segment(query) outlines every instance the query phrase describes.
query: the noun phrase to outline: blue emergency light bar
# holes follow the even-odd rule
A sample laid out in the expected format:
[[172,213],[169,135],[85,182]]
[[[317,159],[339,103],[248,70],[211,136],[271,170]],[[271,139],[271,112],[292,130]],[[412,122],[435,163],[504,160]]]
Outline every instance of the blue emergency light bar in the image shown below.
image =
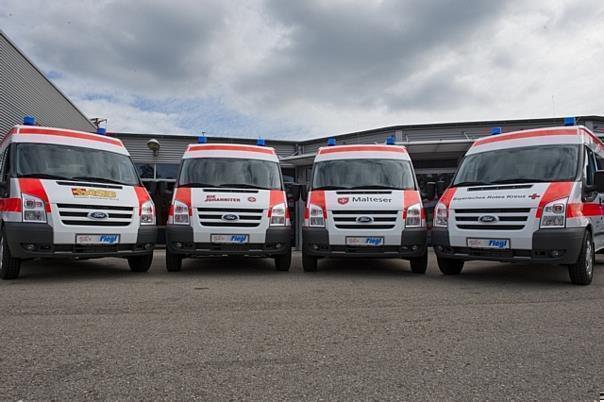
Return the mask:
[[391,135],[386,138],[386,145],[395,145],[395,137],[392,135]]
[[259,146],[266,146],[266,143],[264,138],[260,137],[257,140],[257,141],[256,145]]
[[197,138],[197,140],[199,144],[203,144],[207,143],[207,137],[202,135]]
[[36,124],[36,120],[34,116],[29,115],[25,115],[23,119],[23,125],[29,125],[31,126]]
[[491,128],[490,134],[493,135],[501,134],[502,132],[502,128],[500,127],[495,127]]
[[98,127],[96,131],[97,134],[102,135],[106,135],[106,128],[100,127]]
[[336,139],[332,137],[328,138],[327,142],[327,146],[335,146],[336,144]]
[[575,126],[576,124],[576,118],[574,117],[565,117],[564,120],[564,126]]

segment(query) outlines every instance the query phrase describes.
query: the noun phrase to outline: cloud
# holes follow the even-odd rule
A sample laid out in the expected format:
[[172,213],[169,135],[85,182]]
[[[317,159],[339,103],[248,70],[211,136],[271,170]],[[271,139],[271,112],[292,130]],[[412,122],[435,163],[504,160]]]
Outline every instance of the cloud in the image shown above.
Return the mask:
[[89,0],[60,2],[5,0],[0,22],[10,37],[89,115],[109,118],[111,130],[176,133],[205,131],[222,135],[298,139],[397,124],[511,118],[527,118],[571,114],[603,114],[604,102],[597,91],[603,84],[600,71],[604,61],[604,4],[598,0],[552,2],[547,0],[486,2],[478,0],[443,0],[435,3],[418,0],[318,0],[298,1],[262,0],[145,1]]

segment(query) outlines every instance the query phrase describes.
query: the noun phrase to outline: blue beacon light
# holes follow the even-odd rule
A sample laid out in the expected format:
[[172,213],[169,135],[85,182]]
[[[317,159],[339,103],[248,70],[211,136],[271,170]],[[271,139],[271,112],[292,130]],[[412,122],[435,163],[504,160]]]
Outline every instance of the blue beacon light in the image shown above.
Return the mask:
[[36,124],[36,120],[34,116],[29,115],[25,115],[23,119],[23,125],[27,125],[32,126]]
[[565,117],[564,120],[564,126],[575,126],[576,124],[576,118],[574,117]]
[[203,135],[197,138],[199,144],[206,144],[207,142],[207,137]]
[[264,138],[260,137],[257,140],[257,141],[256,145],[259,146],[266,146],[266,143]]
[[332,137],[330,138],[328,138],[327,142],[327,146],[335,146],[336,144],[336,139]]
[[391,135],[386,138],[386,144],[389,145],[395,145],[395,137]]
[[502,133],[502,128],[500,127],[492,127],[490,133],[492,135],[497,135]]

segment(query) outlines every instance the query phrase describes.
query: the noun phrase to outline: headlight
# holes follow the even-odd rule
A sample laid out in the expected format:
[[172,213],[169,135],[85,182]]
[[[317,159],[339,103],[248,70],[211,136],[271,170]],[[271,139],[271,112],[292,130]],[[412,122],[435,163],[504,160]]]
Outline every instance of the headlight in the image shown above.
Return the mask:
[[309,227],[325,227],[325,217],[323,208],[313,204],[310,204],[308,208]]
[[285,203],[281,203],[274,206],[269,210],[270,226],[285,226],[287,219],[287,206]]
[[544,205],[540,225],[541,228],[565,228],[566,212],[566,206],[568,201],[568,197],[563,199],[556,200]]
[[444,228],[448,227],[448,209],[446,205],[440,202],[435,206],[434,213],[433,226],[436,227],[440,227]]
[[22,214],[23,222],[27,222],[46,223],[47,221],[45,206],[44,201],[36,197],[26,194],[22,194],[22,200],[23,210]]
[[190,222],[189,217],[189,209],[187,205],[179,201],[175,200],[173,204],[173,223],[183,225],[189,225]]
[[156,222],[155,209],[154,204],[152,200],[148,200],[141,205],[140,217],[140,221],[141,225],[154,225]]
[[406,213],[405,223],[405,227],[422,227],[422,206],[419,202],[407,208]]

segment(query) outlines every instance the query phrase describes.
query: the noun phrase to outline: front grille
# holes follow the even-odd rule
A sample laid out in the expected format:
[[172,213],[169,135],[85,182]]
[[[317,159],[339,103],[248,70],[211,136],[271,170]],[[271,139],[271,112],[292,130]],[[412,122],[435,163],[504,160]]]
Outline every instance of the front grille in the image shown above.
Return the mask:
[[[365,230],[369,229],[378,230],[382,230],[393,229],[396,225],[397,219],[400,214],[402,216],[401,211],[391,210],[376,210],[372,211],[368,210],[335,210],[331,212],[334,222],[336,228],[341,229]],[[370,222],[358,221],[362,217],[370,218]]]
[[[63,225],[74,226],[109,227],[121,227],[130,225],[132,221],[134,211],[134,207],[128,206],[94,205],[71,204],[59,203],[57,205],[60,218]],[[107,217],[102,219],[95,219],[88,216],[92,212],[103,212],[107,214]]]
[[[202,226],[211,227],[225,227],[234,228],[238,227],[245,228],[250,228],[259,226],[261,222],[264,211],[263,209],[218,208],[197,208],[199,221]],[[236,216],[237,220],[228,220],[223,218],[228,215],[232,215]]]
[[[467,209],[455,209],[455,221],[458,228],[468,230],[483,230],[487,231],[510,230],[514,231],[524,229],[527,224],[531,208],[475,208]],[[484,216],[491,216],[496,219],[492,222],[483,222],[479,219]]]

